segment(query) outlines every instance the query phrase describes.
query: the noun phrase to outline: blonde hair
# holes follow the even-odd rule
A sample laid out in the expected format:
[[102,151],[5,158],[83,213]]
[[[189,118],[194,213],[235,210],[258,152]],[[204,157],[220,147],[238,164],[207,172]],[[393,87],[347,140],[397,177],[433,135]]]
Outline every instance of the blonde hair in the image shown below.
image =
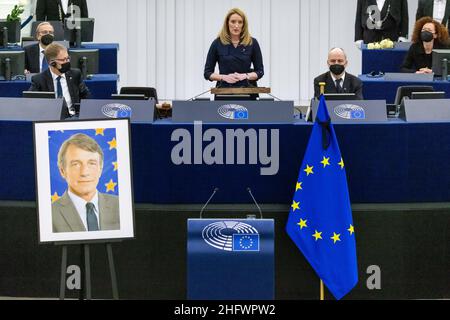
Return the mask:
[[44,54],[46,59],[49,63],[57,58],[57,57],[61,51],[67,51],[67,48],[60,44],[55,42],[54,42],[47,46],[47,47],[44,52]]
[[242,31],[240,36],[240,40],[242,45],[247,46],[252,44],[252,40],[251,36],[249,32],[248,24],[248,20],[245,14],[241,9],[237,8],[232,8],[227,14],[224,21],[222,29],[218,37],[223,45],[231,44],[231,37],[229,29],[229,25],[228,25],[230,17],[234,14],[238,14],[243,20],[243,24]]

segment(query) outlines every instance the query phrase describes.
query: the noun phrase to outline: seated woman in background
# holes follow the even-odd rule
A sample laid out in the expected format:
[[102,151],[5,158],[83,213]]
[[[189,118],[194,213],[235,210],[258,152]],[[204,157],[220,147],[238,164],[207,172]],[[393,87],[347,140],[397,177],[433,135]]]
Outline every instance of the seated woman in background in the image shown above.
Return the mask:
[[447,28],[445,26],[429,17],[424,17],[416,21],[412,38],[412,44],[408,52],[404,62],[401,68],[401,72],[422,73],[432,73],[432,49],[445,49],[450,47],[449,42],[449,36]]

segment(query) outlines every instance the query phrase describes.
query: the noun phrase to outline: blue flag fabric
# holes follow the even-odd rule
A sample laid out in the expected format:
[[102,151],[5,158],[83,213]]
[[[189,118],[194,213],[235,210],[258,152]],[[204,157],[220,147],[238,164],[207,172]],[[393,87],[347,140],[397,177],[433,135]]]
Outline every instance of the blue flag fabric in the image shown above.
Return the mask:
[[314,125],[300,171],[286,228],[288,234],[303,254],[323,282],[336,299],[340,299],[344,296],[356,285],[358,278],[355,237],[344,163],[339,148],[334,129],[327,110],[325,99],[321,96],[315,124]]

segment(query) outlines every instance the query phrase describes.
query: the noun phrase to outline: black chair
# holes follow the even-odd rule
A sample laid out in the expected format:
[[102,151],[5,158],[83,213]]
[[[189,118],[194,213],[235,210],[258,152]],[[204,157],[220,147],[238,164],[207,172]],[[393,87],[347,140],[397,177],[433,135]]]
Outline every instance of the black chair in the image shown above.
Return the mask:
[[434,92],[434,88],[431,86],[399,86],[397,90],[394,105],[399,106],[402,102],[405,97],[410,98],[411,98],[411,94],[414,92]]
[[169,110],[162,110],[157,107],[156,104],[158,104],[157,90],[155,88],[151,87],[122,87],[120,90],[120,94],[142,94],[144,95],[146,99],[151,99],[151,98],[155,100],[154,117],[156,119],[161,119],[171,117],[172,113],[171,114],[171,109]]
[[144,94],[147,99],[154,98],[156,105],[158,102],[157,92],[155,88],[151,87],[122,87],[120,90],[120,94]]

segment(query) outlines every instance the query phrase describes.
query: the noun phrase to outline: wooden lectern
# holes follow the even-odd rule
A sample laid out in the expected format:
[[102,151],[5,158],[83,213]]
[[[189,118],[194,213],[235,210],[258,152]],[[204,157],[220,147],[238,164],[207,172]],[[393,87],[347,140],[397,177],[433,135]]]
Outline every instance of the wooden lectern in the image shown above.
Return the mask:
[[244,87],[242,88],[213,88],[211,89],[211,93],[215,95],[237,95],[264,94],[262,93],[267,94],[271,93],[271,89],[267,87]]

